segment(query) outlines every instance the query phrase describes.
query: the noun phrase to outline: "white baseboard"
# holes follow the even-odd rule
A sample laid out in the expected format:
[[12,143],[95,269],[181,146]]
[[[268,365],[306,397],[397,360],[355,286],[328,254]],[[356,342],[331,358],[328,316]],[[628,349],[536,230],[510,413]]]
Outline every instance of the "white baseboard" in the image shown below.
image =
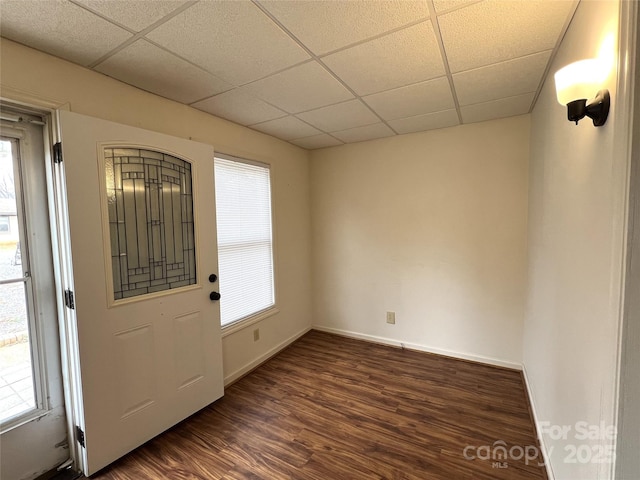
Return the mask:
[[547,474],[549,480],[555,480],[555,478],[548,454],[549,450],[544,441],[544,437],[540,429],[540,424],[530,383],[525,364],[523,362],[522,369],[525,387],[527,392],[537,436],[545,462],[545,466]]
[[236,381],[272,357],[311,330],[311,327],[308,327],[290,337],[242,367],[224,378],[224,383],[225,387]]
[[314,325],[312,329],[325,332],[381,344],[394,346],[419,351],[437,354],[486,364],[522,371],[522,365],[519,363],[478,355],[462,353],[418,344],[404,342],[393,339],[365,334],[329,327]]

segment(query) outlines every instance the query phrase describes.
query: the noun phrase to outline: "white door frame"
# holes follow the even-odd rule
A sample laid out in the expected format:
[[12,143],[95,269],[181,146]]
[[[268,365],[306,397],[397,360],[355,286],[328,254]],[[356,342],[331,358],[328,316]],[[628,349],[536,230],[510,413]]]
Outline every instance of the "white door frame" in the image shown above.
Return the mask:
[[[83,467],[83,458],[76,428],[81,417],[82,399],[82,392],[79,375],[79,361],[77,350],[72,346],[77,344],[78,338],[77,334],[75,310],[67,308],[64,301],[64,294],[66,290],[74,291],[69,229],[64,170],[64,162],[56,164],[52,158],[48,161],[50,177],[50,198],[52,225],[52,230],[55,229],[55,240],[54,249],[56,253],[55,265],[58,296],[58,314],[60,330],[61,351],[65,396],[65,407],[67,418],[67,434],[69,446],[69,455],[74,469],[80,471]],[[49,151],[53,153],[53,146],[60,143],[61,139],[58,109],[54,109],[52,113],[53,141]]]
[[[59,347],[62,378],[62,382],[67,440],[69,441],[69,451],[71,458],[64,461],[62,465],[70,465],[76,457],[75,446],[70,444],[73,438],[73,417],[70,410],[70,393],[68,377],[69,372],[66,356],[67,349],[65,324],[62,320],[63,313],[60,307],[60,300],[57,292],[61,291],[61,284],[59,254],[59,228],[54,220],[56,208],[55,199],[53,192],[53,173],[51,153],[56,136],[57,124],[54,117],[55,108],[65,108],[65,106],[56,102],[50,102],[39,98],[33,97],[12,89],[3,87],[3,95],[0,99],[4,104],[26,113],[31,113],[45,118],[43,148],[46,188],[46,194],[50,232],[53,278],[55,291],[54,295],[58,321]],[[28,418],[22,425],[28,424],[37,418]],[[52,465],[48,468],[56,467],[58,465]]]
[[620,313],[617,366],[615,378],[616,386],[616,460],[610,473],[610,478],[626,480],[636,477],[640,468],[638,428],[640,428],[640,385],[637,369],[640,358],[640,345],[638,341],[640,330],[640,304],[636,293],[640,285],[640,180],[640,79],[636,75],[640,68],[638,56],[640,52],[640,9],[636,1],[621,2],[620,17],[620,70],[623,74],[618,78],[618,94],[626,100],[620,103],[619,119],[624,127],[616,144],[619,154],[625,158],[627,182],[625,194],[626,206],[624,243],[626,249],[623,268],[623,290],[620,300]]

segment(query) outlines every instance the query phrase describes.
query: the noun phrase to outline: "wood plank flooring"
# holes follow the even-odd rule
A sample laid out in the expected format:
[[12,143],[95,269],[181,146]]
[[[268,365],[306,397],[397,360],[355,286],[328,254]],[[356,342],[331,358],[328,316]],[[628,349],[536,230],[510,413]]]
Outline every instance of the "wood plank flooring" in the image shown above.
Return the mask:
[[[547,479],[540,458],[526,460],[519,455],[527,447],[538,447],[520,372],[428,354],[378,345],[315,331],[311,331],[287,349],[227,389],[223,398],[93,476],[98,480],[195,479],[285,479],[318,480],[361,479],[419,480]],[[509,459],[490,458],[496,445],[503,445],[513,453]]]

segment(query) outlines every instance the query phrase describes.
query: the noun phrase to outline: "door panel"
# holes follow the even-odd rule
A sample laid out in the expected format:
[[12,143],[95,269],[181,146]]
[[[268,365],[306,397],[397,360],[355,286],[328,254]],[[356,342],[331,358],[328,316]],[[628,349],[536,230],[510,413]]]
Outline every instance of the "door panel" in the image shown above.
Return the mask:
[[154,351],[153,344],[153,326],[145,325],[127,331],[114,334],[114,350],[117,360],[117,367],[118,391],[120,403],[120,418],[124,418],[146,407],[151,405],[155,402],[156,394],[154,387],[153,355]]
[[199,340],[202,336],[204,329],[203,318],[199,311],[180,316],[174,319],[174,329],[176,344],[174,361],[176,366],[176,371],[177,389],[185,388],[202,378],[206,370],[205,365],[206,365],[203,345]]
[[219,305],[208,298],[217,285],[208,283],[208,275],[217,271],[213,150],[210,146],[63,111],[60,117],[72,261],[82,403],[80,425],[84,430],[83,471],[90,475],[223,395],[223,385]]

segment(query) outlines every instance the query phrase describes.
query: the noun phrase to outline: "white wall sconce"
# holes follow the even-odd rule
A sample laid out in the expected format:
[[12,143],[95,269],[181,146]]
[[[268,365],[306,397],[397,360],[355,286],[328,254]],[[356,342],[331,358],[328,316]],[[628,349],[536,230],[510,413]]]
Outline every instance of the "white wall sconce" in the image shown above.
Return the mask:
[[[558,103],[567,106],[568,120],[573,121],[577,124],[583,118],[587,116],[593,120],[594,126],[603,126],[607,119],[610,107],[610,98],[609,91],[599,89],[608,73],[603,67],[602,62],[597,59],[588,59],[572,63],[557,71],[555,75],[555,81]],[[596,92],[595,98],[589,100],[594,92]]]

